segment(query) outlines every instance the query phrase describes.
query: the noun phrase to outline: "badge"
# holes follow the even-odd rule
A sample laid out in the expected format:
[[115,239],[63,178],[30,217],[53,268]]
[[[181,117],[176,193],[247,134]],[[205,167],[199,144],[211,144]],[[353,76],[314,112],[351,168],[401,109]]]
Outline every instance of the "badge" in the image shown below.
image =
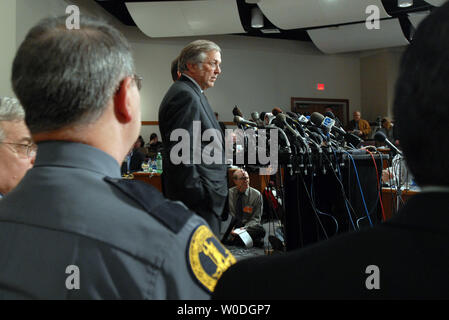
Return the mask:
[[248,214],[252,214],[253,210],[254,209],[250,206],[246,206],[243,208],[243,212],[247,213]]
[[207,291],[213,292],[217,282],[225,270],[227,270],[232,264],[236,263],[236,259],[227,248],[225,248],[208,227],[204,225],[200,225],[192,234],[188,248],[187,258],[193,275]]

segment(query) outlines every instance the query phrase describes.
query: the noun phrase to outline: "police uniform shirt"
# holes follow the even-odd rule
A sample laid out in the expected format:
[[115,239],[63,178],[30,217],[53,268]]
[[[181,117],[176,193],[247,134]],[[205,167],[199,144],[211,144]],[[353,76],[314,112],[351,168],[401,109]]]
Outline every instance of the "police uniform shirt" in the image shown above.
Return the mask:
[[19,185],[0,201],[0,299],[208,299],[223,271],[236,260],[212,234],[204,220],[185,208],[182,204],[165,199],[156,189],[142,182],[120,179],[120,167],[116,160],[101,150],[79,143],[49,141],[38,144],[39,150],[34,167],[29,170]]
[[[243,214],[242,221],[245,227],[250,227],[260,225],[262,216],[263,206],[262,196],[260,192],[252,187],[248,187],[242,196]],[[239,193],[238,189],[235,187],[229,188],[229,209],[232,216],[238,216],[238,209],[236,206]]]

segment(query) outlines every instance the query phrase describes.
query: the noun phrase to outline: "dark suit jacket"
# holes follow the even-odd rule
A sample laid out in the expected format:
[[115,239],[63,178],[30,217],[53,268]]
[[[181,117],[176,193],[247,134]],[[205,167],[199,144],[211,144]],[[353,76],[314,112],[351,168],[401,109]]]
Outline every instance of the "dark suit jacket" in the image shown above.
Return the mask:
[[[449,298],[449,212],[449,193],[422,193],[411,198],[399,213],[389,220],[373,228],[340,236],[336,238],[282,255],[242,260],[226,271],[217,284],[214,295],[214,299],[392,299]],[[366,268],[372,264],[379,268],[379,281],[380,289],[367,289],[366,280],[372,285],[375,272]]]
[[[141,166],[143,161],[145,161],[145,154],[144,154],[138,150],[133,150],[133,153],[131,157],[130,162],[129,171],[132,172],[141,171],[142,167]],[[127,173],[127,163],[123,162],[121,166],[121,173],[122,175]]]
[[[221,129],[205,96],[193,82],[183,75],[179,80],[172,84],[161,103],[159,111],[159,123],[162,140],[164,146],[163,155],[163,178],[166,196],[173,200],[179,200],[208,221],[212,218],[221,216],[225,203],[228,189],[226,175],[227,169],[224,159],[224,138],[221,133]],[[210,141],[202,141],[201,136],[208,129],[216,129],[219,136],[216,142],[221,151],[219,164],[205,164],[202,158],[200,164],[193,164],[193,121],[200,121],[200,137],[195,138],[200,142],[201,154]],[[170,141],[170,136],[173,130],[180,128],[187,130],[190,137],[190,156],[189,163],[173,164],[170,160],[170,152],[179,141]]]

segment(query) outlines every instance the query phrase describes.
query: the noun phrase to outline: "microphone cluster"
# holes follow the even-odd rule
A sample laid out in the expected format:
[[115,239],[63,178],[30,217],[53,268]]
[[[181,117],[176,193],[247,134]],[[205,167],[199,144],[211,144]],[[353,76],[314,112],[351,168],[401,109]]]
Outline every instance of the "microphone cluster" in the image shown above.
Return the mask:
[[333,113],[328,111],[325,115],[316,112],[312,113],[309,119],[302,115],[291,112],[278,112],[274,117],[272,113],[267,122],[268,113],[262,112],[251,112],[251,120],[244,119],[242,114],[236,105],[233,111],[234,117],[234,121],[239,128],[244,130],[251,129],[251,134],[257,134],[257,130],[264,129],[277,129],[279,145],[278,149],[280,164],[283,164],[293,172],[298,173],[307,174],[320,171],[324,174],[330,170],[337,171],[337,166],[343,167],[347,157],[345,153],[350,150],[355,149],[363,140],[355,135],[348,133],[341,127],[340,123]]

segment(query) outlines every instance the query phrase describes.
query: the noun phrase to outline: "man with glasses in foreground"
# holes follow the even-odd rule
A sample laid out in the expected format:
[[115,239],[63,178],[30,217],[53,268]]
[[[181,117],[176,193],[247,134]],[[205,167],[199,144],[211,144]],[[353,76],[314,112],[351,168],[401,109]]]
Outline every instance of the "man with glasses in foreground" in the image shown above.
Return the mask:
[[37,147],[32,141],[29,131],[24,120],[25,114],[23,109],[17,99],[6,97],[0,97],[0,199],[14,188],[20,181],[28,170],[33,166],[36,154]]
[[[119,166],[139,135],[141,126],[140,93],[141,78],[136,76],[130,46],[121,33],[106,23],[83,15],[80,19],[80,29],[66,29],[66,16],[45,19],[31,29],[17,51],[12,68],[12,86],[26,113],[26,122],[39,149],[34,166],[23,179],[19,187],[0,202],[0,299],[208,299],[221,273],[236,260],[232,256],[213,235],[205,221],[179,203],[166,200],[156,189],[142,182],[121,179]],[[215,260],[200,259],[209,256]],[[202,266],[207,262],[209,269]],[[201,272],[205,268],[210,272]]]

